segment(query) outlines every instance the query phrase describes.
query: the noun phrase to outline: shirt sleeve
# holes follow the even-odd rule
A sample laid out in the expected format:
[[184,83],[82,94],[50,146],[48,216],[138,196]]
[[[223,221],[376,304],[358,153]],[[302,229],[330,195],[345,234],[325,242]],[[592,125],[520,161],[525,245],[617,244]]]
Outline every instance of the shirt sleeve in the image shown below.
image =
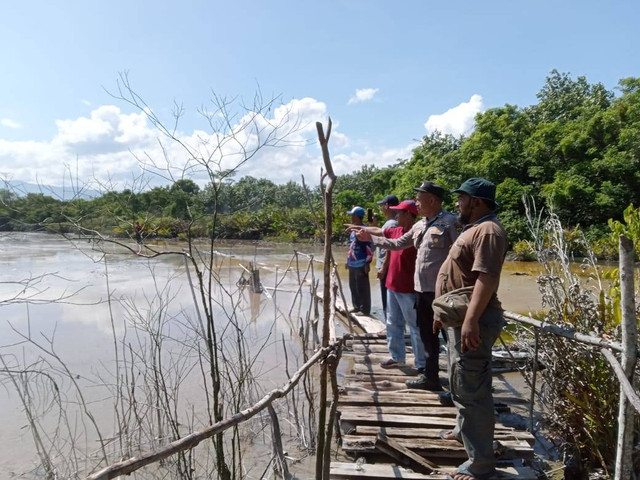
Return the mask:
[[474,259],[472,271],[484,273],[492,277],[499,277],[501,272],[504,258],[506,251],[506,237],[493,233],[485,233],[478,236],[474,242]]
[[413,246],[413,233],[417,223],[412,228],[400,237],[395,239],[387,238],[387,230],[383,231],[384,236],[372,236],[372,241],[373,245],[383,248],[391,250],[401,250],[409,248]]

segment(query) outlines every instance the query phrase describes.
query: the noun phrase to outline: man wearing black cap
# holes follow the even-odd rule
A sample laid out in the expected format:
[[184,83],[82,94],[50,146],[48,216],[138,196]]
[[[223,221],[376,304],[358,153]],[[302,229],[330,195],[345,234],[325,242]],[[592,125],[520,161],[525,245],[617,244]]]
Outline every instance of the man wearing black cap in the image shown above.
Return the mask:
[[456,216],[442,209],[442,202],[445,192],[443,187],[426,180],[421,186],[415,188],[417,193],[416,202],[420,213],[424,218],[415,224],[407,233],[396,239],[391,239],[380,236],[372,236],[364,230],[358,232],[358,238],[365,241],[370,239],[375,246],[395,250],[399,250],[415,246],[417,254],[414,277],[414,287],[416,294],[417,321],[426,356],[426,367],[418,379],[407,381],[407,387],[438,391],[442,390],[438,372],[439,346],[439,339],[433,328],[433,314],[432,303],[435,296],[435,286],[438,270],[447,256],[450,247],[457,238],[457,220]]
[[[389,258],[385,255],[386,249],[378,248],[376,252],[376,261],[377,277],[380,282],[380,287],[383,309],[385,317],[386,319],[387,307],[387,301],[386,280],[389,263]],[[386,220],[382,227],[382,230],[398,227],[398,223],[396,219],[396,210],[390,208],[398,205],[399,201],[396,195],[387,195],[381,200],[377,202]]]
[[[459,408],[455,430],[441,432],[441,438],[456,439],[463,443],[469,459],[459,467],[453,476],[454,480],[482,480],[495,475],[496,461],[493,448],[493,439],[495,424],[493,399],[491,389],[492,383],[491,350],[504,324],[501,305],[497,297],[500,274],[507,249],[507,237],[494,212],[497,206],[495,199],[495,184],[481,178],[470,178],[454,191],[458,195],[457,206],[461,222],[464,226],[463,231],[453,245],[437,276],[436,295],[465,287],[473,286],[473,292],[461,327],[447,327],[449,342],[450,387],[454,403]],[[437,318],[433,329],[439,328],[441,324]]]

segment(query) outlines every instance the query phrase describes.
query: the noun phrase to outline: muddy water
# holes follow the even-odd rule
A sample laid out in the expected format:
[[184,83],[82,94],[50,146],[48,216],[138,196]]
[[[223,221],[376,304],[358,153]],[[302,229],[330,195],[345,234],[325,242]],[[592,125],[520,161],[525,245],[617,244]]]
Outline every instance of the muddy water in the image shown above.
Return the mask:
[[[101,428],[106,432],[113,432],[112,406],[106,399],[109,389],[99,385],[113,383],[114,342],[137,342],[134,323],[139,326],[144,319],[163,314],[168,330],[178,336],[197,325],[193,298],[181,256],[163,255],[149,261],[114,250],[106,259],[85,240],[72,244],[62,238],[40,234],[12,234],[0,236],[0,349],[8,368],[44,368],[40,358],[49,362],[47,368],[60,369],[61,365],[51,353],[58,355],[69,369],[89,390],[88,396]],[[322,258],[322,247],[305,245],[276,245],[230,242],[216,245],[216,256],[221,282],[232,295],[221,294],[215,315],[223,325],[230,311],[235,310],[251,346],[262,349],[254,369],[265,392],[286,382],[283,342],[287,345],[290,372],[294,372],[301,361],[298,333],[300,318],[305,318],[312,278],[308,273],[302,292],[304,302],[291,308],[298,285],[297,264],[300,277],[304,276],[310,260],[305,255],[293,256],[294,249]],[[11,478],[31,471],[38,459],[24,412],[15,389],[4,374],[0,398],[0,478]],[[540,300],[535,281],[537,270],[533,264],[507,263],[501,280],[500,297],[506,309],[523,313],[541,309]],[[250,262],[259,265],[262,282],[269,294],[257,295],[236,286]],[[194,375],[185,384],[185,404],[195,409],[203,408],[198,376]],[[381,316],[381,302],[378,282],[371,273],[373,315]],[[58,387],[73,401],[69,383],[60,374]],[[346,258],[346,247],[336,245],[334,253],[336,259]],[[180,250],[184,244],[154,245],[160,250]],[[322,279],[321,263],[314,264],[315,279]],[[41,395],[48,395],[50,385],[40,382]],[[269,452],[265,452],[265,463],[258,459],[256,469],[263,471]],[[50,427],[56,422],[43,418],[44,425]],[[347,271],[341,271],[342,277],[346,287]],[[293,267],[285,274],[288,264]]]

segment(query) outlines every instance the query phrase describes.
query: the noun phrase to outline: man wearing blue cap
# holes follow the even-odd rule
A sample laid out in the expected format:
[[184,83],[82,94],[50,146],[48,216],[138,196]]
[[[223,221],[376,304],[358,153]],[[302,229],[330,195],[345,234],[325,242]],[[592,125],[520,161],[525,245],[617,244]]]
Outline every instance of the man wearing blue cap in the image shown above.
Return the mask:
[[[458,195],[457,206],[460,220],[464,227],[462,232],[451,248],[447,257],[438,273],[436,285],[436,296],[460,288],[474,286],[463,323],[460,327],[447,327],[447,335],[449,340],[450,390],[458,412],[455,430],[441,432],[441,438],[462,441],[469,457],[451,477],[455,480],[485,480],[495,475],[496,460],[493,448],[493,440],[495,424],[492,383],[491,349],[505,323],[500,302],[497,297],[500,275],[508,244],[506,234],[496,216],[495,185],[487,180],[480,178],[470,178],[454,191]],[[434,324],[434,332],[442,325],[436,316]]]
[[[361,313],[365,315],[370,315],[371,305],[371,299],[369,277],[370,264],[372,260],[373,254],[372,246],[371,242],[363,241],[358,239],[355,232],[351,232],[347,261],[347,267],[349,271],[349,285],[353,307],[352,311]],[[351,224],[364,226],[363,220],[365,213],[365,209],[359,206],[355,206],[346,214],[351,215]]]

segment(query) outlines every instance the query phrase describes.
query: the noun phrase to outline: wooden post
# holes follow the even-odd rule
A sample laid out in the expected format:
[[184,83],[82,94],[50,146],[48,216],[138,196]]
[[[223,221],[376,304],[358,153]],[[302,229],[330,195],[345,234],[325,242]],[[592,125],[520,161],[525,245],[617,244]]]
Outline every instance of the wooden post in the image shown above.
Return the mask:
[[251,279],[251,285],[253,293],[262,293],[262,286],[260,280],[260,273],[258,268],[252,263],[250,263]]
[[[327,184],[323,191],[325,226],[324,239],[323,312],[322,346],[326,347],[329,343],[329,323],[331,319],[331,269],[332,247],[331,243],[332,235],[332,193],[336,178],[333,169],[330,158],[328,146],[332,125],[331,119],[329,117],[326,136],[321,122],[316,122],[316,126],[326,172],[323,176],[328,178]],[[321,366],[318,423],[318,431],[316,449],[316,480],[320,480],[324,478],[329,478],[329,472],[324,472],[324,457],[330,449],[330,445],[326,445],[326,424],[328,365],[325,361]]]
[[[624,235],[620,235],[619,242],[619,262],[622,318],[622,343],[623,349],[621,365],[628,380],[633,385],[634,371],[637,359],[637,322],[635,304],[634,279],[634,243]],[[614,480],[629,480],[633,474],[632,465],[634,411],[621,386],[618,420],[618,436]]]
[[275,462],[276,467],[275,468],[276,472],[281,474],[282,477],[286,480],[290,480],[292,477],[288,469],[287,463],[282,444],[282,437],[276,412],[272,404],[269,404],[267,408],[271,419],[272,427],[273,442]]

